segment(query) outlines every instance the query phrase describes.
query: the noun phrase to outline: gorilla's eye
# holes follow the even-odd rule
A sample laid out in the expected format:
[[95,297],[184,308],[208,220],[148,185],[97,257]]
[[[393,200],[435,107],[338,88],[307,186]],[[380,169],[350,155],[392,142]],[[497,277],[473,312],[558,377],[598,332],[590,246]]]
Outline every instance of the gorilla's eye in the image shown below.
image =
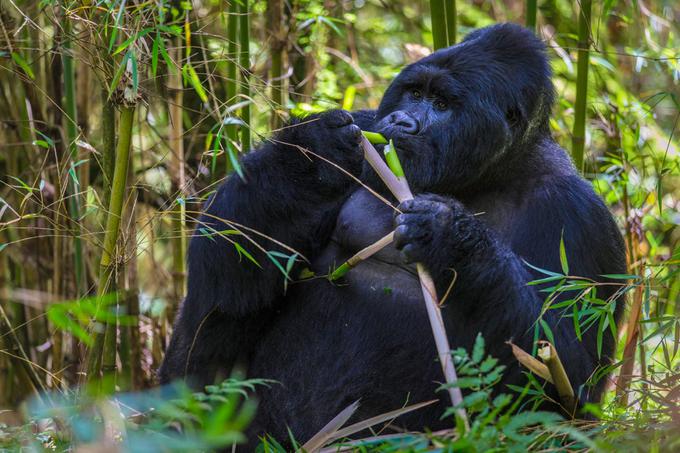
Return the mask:
[[438,110],[442,111],[446,110],[448,106],[447,105],[444,101],[440,100],[436,100],[434,103],[434,107]]
[[414,89],[411,93],[414,98],[416,99],[420,99],[422,98],[422,94],[420,90]]

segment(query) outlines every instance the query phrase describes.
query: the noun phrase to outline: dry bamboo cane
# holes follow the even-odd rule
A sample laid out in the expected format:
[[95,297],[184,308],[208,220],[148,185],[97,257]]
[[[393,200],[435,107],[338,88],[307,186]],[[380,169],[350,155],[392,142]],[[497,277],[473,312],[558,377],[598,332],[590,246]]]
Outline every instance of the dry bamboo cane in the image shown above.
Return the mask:
[[367,259],[394,241],[394,230],[388,234],[377,241],[361,250],[351,257],[331,273],[330,278],[331,281],[335,281],[343,276],[351,269],[363,261]]
[[[416,265],[428,315],[436,346],[452,405],[458,407],[457,414],[468,427],[466,411],[462,404],[463,400],[460,388],[453,386],[457,381],[457,376],[450,352],[451,351],[439,305],[435,287],[432,277],[422,263],[417,263]],[[363,135],[361,144],[364,152],[364,157],[386,185],[392,194],[401,202],[409,200],[414,198],[409,186],[402,172],[396,175],[379,155],[377,151]],[[393,159],[398,158],[394,152]]]
[[560,400],[563,405],[566,412],[573,418],[575,412],[577,407],[575,394],[565,369],[556,349],[553,344],[547,341],[540,341],[541,346],[538,351],[537,355],[541,358],[549,370],[554,384],[558,392]]

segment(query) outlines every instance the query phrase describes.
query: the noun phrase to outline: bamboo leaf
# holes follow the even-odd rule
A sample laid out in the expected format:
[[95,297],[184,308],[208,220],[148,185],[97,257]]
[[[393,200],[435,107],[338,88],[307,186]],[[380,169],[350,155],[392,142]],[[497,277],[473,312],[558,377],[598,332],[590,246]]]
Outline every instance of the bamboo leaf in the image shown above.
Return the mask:
[[158,32],[153,42],[152,49],[151,70],[152,68],[152,77],[155,78],[157,73],[157,69],[159,52],[159,42],[162,38]]
[[261,268],[260,264],[258,263],[256,259],[239,244],[237,242],[233,242],[233,244],[237,251],[239,255],[239,258],[245,256],[246,258],[257,266]]
[[125,9],[126,0],[122,0],[118,11],[109,42],[108,50],[111,51],[115,42],[117,37],[118,29],[121,26],[123,14]]
[[178,71],[176,66],[173,62],[166,50],[165,47],[163,40],[160,40],[158,44],[158,49],[162,57],[165,62],[168,69],[168,71],[172,71],[174,72]]
[[31,67],[21,55],[13,51],[11,54],[12,59],[24,72],[28,77],[34,80],[35,79],[35,75]]
[[150,33],[154,29],[145,29],[134,35],[130,37],[117,47],[115,51],[111,55],[112,57],[120,53],[138,39],[143,37]]
[[129,51],[123,59],[116,72],[109,87],[108,94],[108,98],[110,99],[114,91],[118,85],[127,66],[127,61],[130,55]]
[[565,276],[569,274],[569,267],[567,258],[565,245],[564,240],[564,231],[562,231],[559,248],[559,252],[560,258],[561,268]]
[[187,63],[183,68],[186,72],[187,77],[189,82],[192,86],[196,92],[203,103],[208,103],[208,97],[204,89],[201,84],[200,80],[196,72],[191,64]]

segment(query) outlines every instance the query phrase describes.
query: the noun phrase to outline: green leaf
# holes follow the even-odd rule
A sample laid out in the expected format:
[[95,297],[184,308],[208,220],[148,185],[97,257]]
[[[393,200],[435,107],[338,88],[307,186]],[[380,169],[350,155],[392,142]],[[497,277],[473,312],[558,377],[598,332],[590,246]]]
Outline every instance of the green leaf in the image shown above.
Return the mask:
[[35,140],[31,143],[35,146],[38,146],[47,149],[49,149],[49,145],[46,141],[42,140]]
[[108,96],[109,100],[115,89],[118,85],[126,68],[127,64],[127,60],[130,56],[129,51],[122,60],[115,74],[109,87]]
[[480,377],[470,376],[460,377],[454,382],[441,385],[439,389],[451,388],[470,389],[478,388],[482,385],[482,380]]
[[335,31],[338,35],[342,36],[342,32],[341,31],[333,22],[333,20],[328,18],[324,16],[318,16],[318,21],[327,25]]
[[150,29],[145,29],[134,35],[130,37],[117,47],[115,51],[110,55],[114,56],[118,54],[127,48],[131,44],[138,39],[146,35],[153,30],[149,28]]
[[553,277],[564,277],[564,275],[560,274],[544,269],[538,267],[531,264],[525,260],[523,260],[524,263],[531,268],[545,275],[547,275]]
[[159,25],[158,30],[171,34],[175,36],[181,36],[182,34],[182,28],[176,25]]
[[555,343],[553,333],[550,327],[547,322],[543,319],[540,319],[539,321],[542,328],[545,334],[547,339],[554,345]]
[[577,305],[578,304],[574,304],[572,308],[572,314],[574,329],[577,337],[579,341],[582,341],[582,335],[580,323],[579,312]]
[[165,48],[163,40],[159,40],[159,51],[162,57],[166,64],[166,66],[169,72],[176,72],[177,68],[168,54]]
[[129,58],[131,69],[131,74],[133,85],[133,97],[137,95],[139,83],[138,70],[136,57],[133,52],[129,52]]
[[483,360],[484,354],[485,344],[483,336],[478,332],[473,348],[472,359],[473,363],[477,364]]
[[530,436],[525,436],[517,432],[525,428],[534,425],[551,425],[563,420],[559,415],[551,412],[521,412],[513,416],[503,429],[503,433],[510,439],[521,442],[531,438]]
[[229,159],[230,163],[231,163],[234,170],[241,179],[245,181],[245,176],[243,172],[242,168],[236,154],[235,146],[233,144],[230,139],[226,138],[227,142],[227,152]]
[[36,78],[32,69],[26,60],[19,54],[13,51],[11,54],[12,59],[24,72],[27,76],[33,80]]
[[116,40],[118,29],[121,26],[123,14],[125,9],[126,0],[121,0],[118,12],[113,29],[109,42],[108,50],[111,51]]
[[487,401],[489,397],[489,392],[485,391],[477,391],[471,393],[467,395],[463,398],[463,406],[467,408],[473,408],[478,405]]
[[196,72],[191,64],[187,63],[184,67],[189,82],[192,86],[196,92],[203,103],[208,103],[208,97],[204,89]]
[[236,249],[238,253],[240,258],[243,256],[247,257],[246,258],[257,266],[261,268],[260,264],[254,258],[251,254],[244,249],[241,245],[236,242],[233,242],[233,244]]
[[289,260],[289,256],[279,252],[275,251],[267,251],[267,255],[272,262],[283,274],[286,280],[289,280],[290,278],[286,269],[278,262],[277,257]]
[[151,67],[152,77],[155,78],[157,73],[158,60],[159,50],[159,42],[162,38],[158,32],[153,42],[152,50],[152,54]]
[[481,373],[485,374],[486,373],[487,373],[495,367],[499,360],[491,356],[488,356],[481,364],[479,369]]
[[569,275],[569,267],[567,259],[566,250],[564,240],[564,229],[562,232],[560,240],[559,251],[561,267],[564,275]]

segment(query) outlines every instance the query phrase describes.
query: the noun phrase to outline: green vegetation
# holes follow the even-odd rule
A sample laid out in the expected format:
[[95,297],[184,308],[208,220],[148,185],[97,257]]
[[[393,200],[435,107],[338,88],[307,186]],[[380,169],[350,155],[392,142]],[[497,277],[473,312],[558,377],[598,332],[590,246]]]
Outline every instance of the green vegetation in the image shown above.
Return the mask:
[[[567,308],[578,335],[586,328],[618,332],[619,344],[603,402],[586,407],[598,420],[576,421],[534,411],[544,395],[540,366],[527,387],[492,390],[505,370],[486,352],[481,336],[470,351],[453,351],[470,427],[456,422],[449,408],[450,431],[370,437],[352,443],[356,451],[572,451],[677,451],[680,447],[680,199],[680,149],[677,137],[680,114],[680,4],[663,0],[642,2],[541,0],[393,2],[199,0],[192,2],[100,2],[0,0],[0,450],[63,451],[80,447],[137,451],[191,451],[224,448],[239,441],[256,408],[258,388],[275,382],[230,379],[195,394],[180,385],[160,392],[153,384],[186,283],[184,260],[187,242],[202,204],[226,177],[245,177],[237,159],[292,114],[305,114],[333,108],[376,108],[388,83],[402,67],[436,49],[460,41],[471,29],[506,20],[533,27],[548,45],[558,99],[551,124],[553,134],[615,214],[627,245],[629,274],[614,276],[627,296],[627,312],[620,326],[613,323],[611,302],[598,299],[596,285],[571,273],[565,259],[560,273],[544,271],[542,282],[552,282],[543,311]],[[323,443],[336,443],[367,426],[339,427]],[[288,274],[296,257],[271,257],[288,281],[303,277]],[[240,254],[250,260],[247,241],[227,232]],[[551,305],[553,294],[577,290],[574,299]],[[262,451],[280,451],[279,439],[265,438]],[[534,335],[551,334],[539,317]],[[397,413],[376,423],[376,431]]]

